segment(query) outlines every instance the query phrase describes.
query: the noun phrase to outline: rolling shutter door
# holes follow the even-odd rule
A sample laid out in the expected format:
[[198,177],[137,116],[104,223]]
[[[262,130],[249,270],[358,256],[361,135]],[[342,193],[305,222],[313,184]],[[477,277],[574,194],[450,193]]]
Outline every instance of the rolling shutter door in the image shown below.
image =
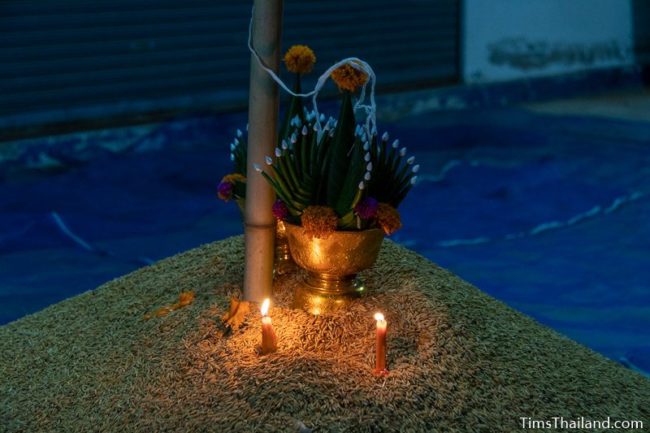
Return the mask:
[[[65,123],[73,125],[98,119],[124,119],[190,110],[223,110],[246,105],[250,57],[245,44],[252,1],[237,0],[48,0],[5,0],[0,3],[0,136],[2,130]],[[313,47],[318,57],[317,72],[336,60],[353,54],[366,60],[376,69],[379,87],[385,89],[408,89],[454,81],[458,76],[458,0],[414,0],[397,2],[384,0],[316,1],[285,0],[283,49],[294,43],[306,43]]]
[[635,0],[633,4],[633,14],[634,36],[635,54],[637,63],[643,65],[650,65],[650,3],[646,0]]

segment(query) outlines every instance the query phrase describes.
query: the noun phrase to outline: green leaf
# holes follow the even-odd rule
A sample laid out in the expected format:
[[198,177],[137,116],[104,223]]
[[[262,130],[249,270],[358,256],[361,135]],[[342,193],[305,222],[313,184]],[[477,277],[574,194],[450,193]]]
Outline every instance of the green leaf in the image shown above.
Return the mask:
[[300,181],[294,169],[293,164],[289,159],[289,156],[286,154],[276,159],[276,163],[278,166],[275,170],[286,178],[288,183],[294,188],[298,188],[300,184]]
[[357,228],[357,221],[356,217],[352,211],[350,211],[341,217],[338,222],[338,227],[342,229],[351,230],[356,230]]
[[233,196],[241,198],[245,198],[246,194],[246,182],[236,181],[234,183],[233,192]]
[[411,189],[413,185],[409,182],[407,186],[403,187],[394,197],[389,203],[390,204],[394,207],[397,208],[404,199]]
[[[297,115],[304,122],[304,118],[302,98],[298,97],[292,95],[290,101],[289,108],[285,114],[285,116],[281,123],[279,134],[280,141],[287,137],[287,133],[291,130],[291,120]],[[294,93],[301,93],[301,89],[300,74],[295,74]]]
[[338,122],[329,152],[329,158],[327,172],[326,203],[331,207],[335,207],[342,189],[349,162],[349,153],[354,142],[355,120],[351,93],[347,91],[343,91],[343,97]]
[[234,171],[243,175],[246,176],[246,172],[247,168],[246,166],[247,160],[247,140],[243,137],[237,138],[239,141],[239,143],[231,153],[233,154],[234,158]]
[[316,160],[318,153],[317,133],[312,129],[310,134],[309,153],[309,161],[308,172],[311,177],[313,177],[316,164]]
[[291,199],[292,203],[296,206],[296,208],[301,210],[309,204],[311,200],[311,195],[300,186],[297,188],[291,188],[289,182],[284,173],[278,171],[274,165],[271,169],[273,173],[273,177],[278,186],[282,190],[284,195]]
[[311,142],[310,136],[310,132],[314,132],[308,130],[307,135],[302,135],[302,131],[299,142],[301,149],[300,156],[301,158],[300,163],[301,173],[306,176],[309,172],[309,158],[311,154],[310,144]]
[[293,203],[290,197],[292,197],[280,186],[281,185],[265,172],[261,172],[261,174],[271,185],[275,192],[278,197],[290,208],[293,206]]
[[363,178],[365,171],[366,163],[364,159],[364,150],[358,138],[354,143],[351,156],[349,158],[349,164],[346,174],[341,173],[343,181],[334,209],[338,215],[344,215],[352,209],[354,200],[359,190],[359,183]]

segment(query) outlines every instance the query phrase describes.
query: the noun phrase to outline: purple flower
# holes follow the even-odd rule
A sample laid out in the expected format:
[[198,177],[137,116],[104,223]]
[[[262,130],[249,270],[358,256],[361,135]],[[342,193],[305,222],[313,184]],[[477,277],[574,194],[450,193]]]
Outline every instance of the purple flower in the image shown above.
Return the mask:
[[220,182],[217,188],[218,196],[221,200],[227,201],[232,198],[234,186],[234,184],[230,182],[225,181],[221,181],[223,182]]
[[354,209],[355,214],[362,219],[370,219],[375,217],[377,213],[378,205],[378,201],[371,197],[367,197],[359,202]]
[[274,203],[272,208],[272,212],[275,217],[280,220],[284,220],[285,218],[289,216],[289,210],[287,206],[283,201],[278,199]]

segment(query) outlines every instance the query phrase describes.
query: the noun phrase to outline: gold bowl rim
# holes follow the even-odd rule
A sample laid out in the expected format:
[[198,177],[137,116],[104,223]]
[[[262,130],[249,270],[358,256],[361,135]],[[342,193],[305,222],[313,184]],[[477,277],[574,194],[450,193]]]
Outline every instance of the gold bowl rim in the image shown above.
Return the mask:
[[[381,232],[382,236],[386,236],[385,235],[382,229],[376,228],[369,228],[371,229],[357,230],[336,230],[330,233],[330,236],[358,236],[364,234],[368,234],[374,232]],[[284,223],[287,229],[291,228],[297,230],[305,230],[303,226],[291,223],[284,221]],[[326,238],[316,238],[322,240],[326,240],[329,238],[325,237]]]

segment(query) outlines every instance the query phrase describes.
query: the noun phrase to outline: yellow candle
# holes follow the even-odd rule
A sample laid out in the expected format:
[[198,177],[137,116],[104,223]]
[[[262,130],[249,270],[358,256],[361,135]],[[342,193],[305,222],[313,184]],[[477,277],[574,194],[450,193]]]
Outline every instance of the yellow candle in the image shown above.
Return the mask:
[[386,344],[387,328],[387,322],[382,313],[376,313],[374,317],[376,321],[376,361],[375,374],[380,375],[384,375],[388,374],[386,362],[387,342]]
[[277,338],[272,325],[272,321],[268,314],[270,301],[267,297],[264,301],[261,307],[262,321],[262,343],[261,352],[263,355],[271,353],[277,351]]

